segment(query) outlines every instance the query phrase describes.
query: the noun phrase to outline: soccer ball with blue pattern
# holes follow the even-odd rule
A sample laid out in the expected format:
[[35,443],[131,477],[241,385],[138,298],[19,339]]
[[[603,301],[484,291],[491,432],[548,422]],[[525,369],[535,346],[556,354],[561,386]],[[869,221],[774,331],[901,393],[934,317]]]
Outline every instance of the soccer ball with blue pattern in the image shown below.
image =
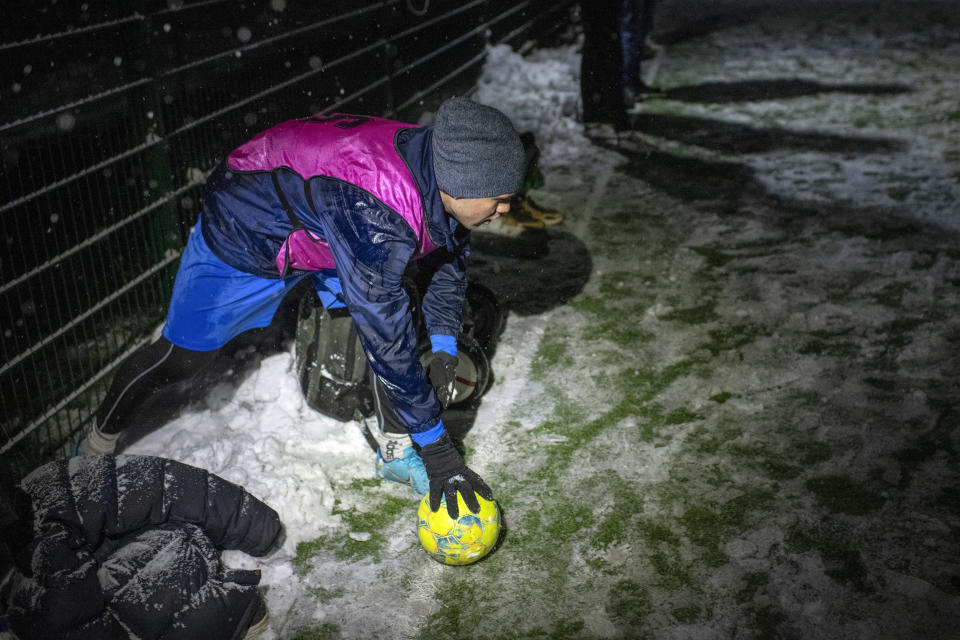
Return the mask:
[[420,542],[429,555],[439,562],[450,565],[463,565],[475,562],[488,554],[496,545],[500,531],[500,512],[496,501],[488,501],[477,495],[476,497],[480,505],[479,513],[471,513],[459,492],[457,498],[460,516],[455,519],[450,518],[446,508],[445,498],[441,500],[441,507],[435,512],[430,511],[429,494],[424,496],[420,503],[418,511],[418,533]]

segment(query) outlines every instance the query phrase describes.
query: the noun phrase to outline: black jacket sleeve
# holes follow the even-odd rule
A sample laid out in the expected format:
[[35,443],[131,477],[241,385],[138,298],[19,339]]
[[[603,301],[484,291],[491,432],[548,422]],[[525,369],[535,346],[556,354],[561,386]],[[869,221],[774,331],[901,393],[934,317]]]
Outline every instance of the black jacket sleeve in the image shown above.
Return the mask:
[[33,496],[36,528],[42,531],[56,523],[67,525],[74,534],[83,537],[78,543],[92,549],[98,547],[105,536],[117,537],[149,525],[157,525],[170,521],[198,525],[221,549],[237,549],[256,556],[265,553],[277,538],[282,527],[277,512],[241,488],[201,469],[167,459],[145,456],[101,456],[97,457],[79,457],[46,465],[36,470],[24,480],[24,488]]

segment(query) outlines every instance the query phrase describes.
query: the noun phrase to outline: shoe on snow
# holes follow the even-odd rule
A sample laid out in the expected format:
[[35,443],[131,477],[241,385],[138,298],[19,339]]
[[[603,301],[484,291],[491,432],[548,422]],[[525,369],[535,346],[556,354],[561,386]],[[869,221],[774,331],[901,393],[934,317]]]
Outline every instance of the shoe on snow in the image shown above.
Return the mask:
[[269,624],[269,617],[268,610],[265,603],[261,597],[257,611],[254,615],[243,639],[248,640],[261,636],[268,628]]
[[519,218],[527,220],[531,222],[540,223],[540,228],[547,227],[557,224],[563,221],[564,215],[558,211],[544,207],[538,204],[529,197],[522,198],[519,209],[521,213]]
[[403,450],[401,454],[386,461],[381,450],[377,450],[376,475],[386,480],[412,486],[419,494],[423,495],[429,493],[429,482],[426,471],[420,456],[412,446]]

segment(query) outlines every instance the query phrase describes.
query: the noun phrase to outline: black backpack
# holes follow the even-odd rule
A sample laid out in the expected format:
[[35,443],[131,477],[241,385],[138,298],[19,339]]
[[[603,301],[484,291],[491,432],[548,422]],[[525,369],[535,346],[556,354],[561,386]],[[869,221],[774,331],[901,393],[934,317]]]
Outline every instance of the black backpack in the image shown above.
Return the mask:
[[[319,412],[342,421],[359,420],[374,414],[374,400],[370,368],[351,317],[345,308],[326,310],[312,289],[304,294],[299,305],[295,344],[295,362],[298,379],[308,405]],[[490,368],[488,355],[492,355],[495,343],[505,326],[505,320],[495,295],[485,286],[472,282],[467,287],[463,313],[462,331],[458,339],[459,356],[454,396],[448,408],[467,408],[475,405],[490,385]],[[409,279],[407,286],[419,338],[421,361],[428,368],[432,355],[420,308],[421,292],[413,281]]]

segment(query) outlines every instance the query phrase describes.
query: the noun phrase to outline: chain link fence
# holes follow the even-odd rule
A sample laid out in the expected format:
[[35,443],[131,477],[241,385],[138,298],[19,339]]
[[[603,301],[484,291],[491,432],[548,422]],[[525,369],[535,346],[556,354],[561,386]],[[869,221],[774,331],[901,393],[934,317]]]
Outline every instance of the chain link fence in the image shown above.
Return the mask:
[[3,165],[0,189],[3,240],[0,244],[0,433],[1,451],[20,472],[68,452],[69,444],[87,427],[118,363],[147,340],[164,317],[181,249],[198,212],[199,192],[207,172],[231,149],[274,123],[313,113],[341,111],[373,114],[413,121],[448,95],[468,91],[474,84],[488,44],[507,43],[516,48],[549,38],[567,27],[571,2],[539,0],[335,0],[288,4],[286,0],[141,0],[123,4],[93,0],[84,4],[9,0],[4,9],[18,17],[0,26],[0,148]]

